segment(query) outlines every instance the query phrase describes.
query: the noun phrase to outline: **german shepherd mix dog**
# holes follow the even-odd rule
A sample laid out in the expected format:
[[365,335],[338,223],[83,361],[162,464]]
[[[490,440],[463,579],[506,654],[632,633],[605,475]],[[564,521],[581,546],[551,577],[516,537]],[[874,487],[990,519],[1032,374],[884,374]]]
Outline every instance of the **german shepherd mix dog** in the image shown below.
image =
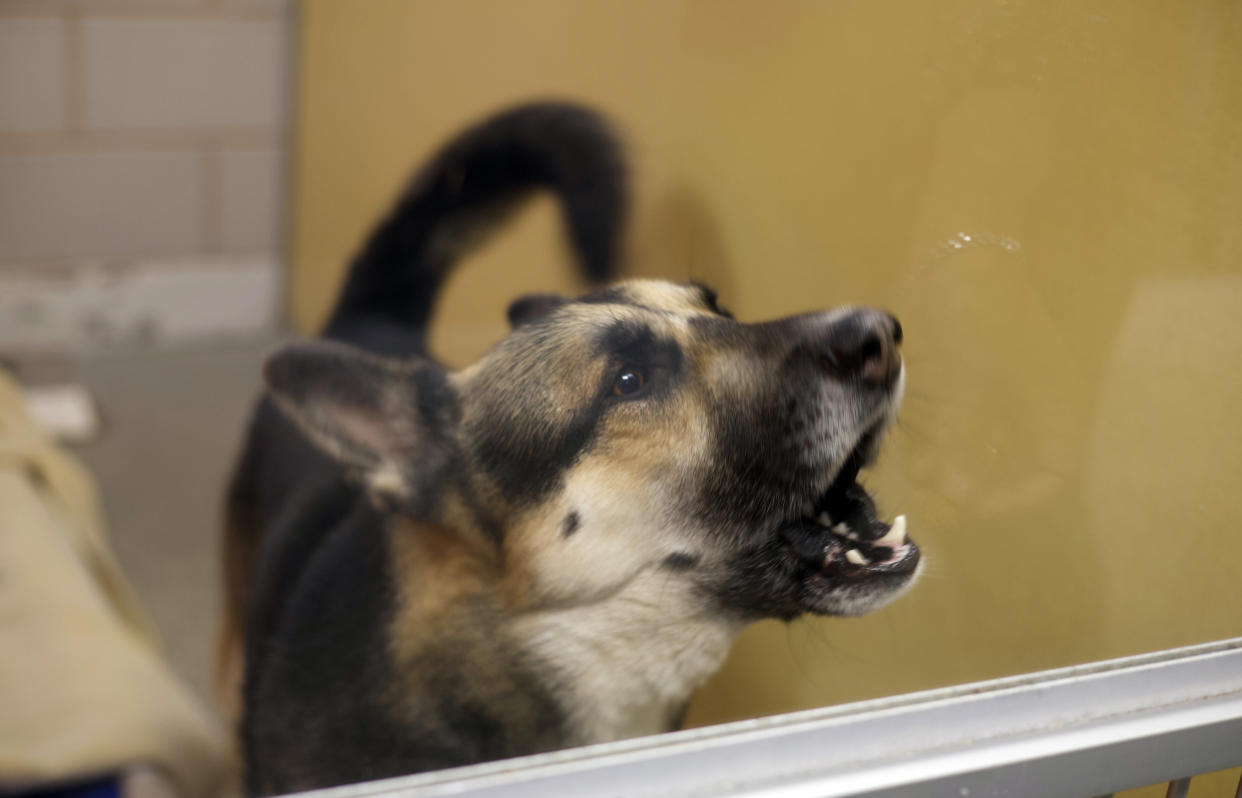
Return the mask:
[[441,768],[675,729],[693,690],[718,668],[738,631],[756,619],[869,613],[894,599],[915,580],[920,552],[906,537],[904,517],[885,524],[855,477],[873,459],[903,395],[902,328],[887,312],[845,307],[748,325],[734,319],[706,286],[632,280],[573,299],[544,294],[517,299],[508,310],[512,331],[475,364],[451,373],[427,356],[426,330],[437,290],[454,262],[533,189],[549,189],[560,199],[577,259],[587,274],[598,279],[612,272],[625,210],[624,172],[614,139],[597,116],[572,105],[536,104],[501,113],[460,135],[425,166],[353,263],[338,304],[319,340],[288,345],[266,363],[267,398],[259,404],[228,499],[227,557],[229,602],[222,661],[244,664],[242,736],[249,793],[278,793]]

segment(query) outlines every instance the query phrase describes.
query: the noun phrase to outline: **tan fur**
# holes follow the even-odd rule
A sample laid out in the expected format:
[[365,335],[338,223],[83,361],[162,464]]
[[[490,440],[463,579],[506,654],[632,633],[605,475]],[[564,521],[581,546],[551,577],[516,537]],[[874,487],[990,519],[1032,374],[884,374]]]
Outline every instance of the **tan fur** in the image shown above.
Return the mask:
[[[521,737],[543,727],[547,711],[530,687],[546,690],[560,722],[557,745],[588,744],[665,731],[674,726],[693,690],[719,668],[739,630],[758,617],[792,617],[807,611],[853,615],[888,603],[907,587],[881,573],[874,588],[832,566],[838,553],[826,530],[808,555],[782,534],[802,523],[864,440],[877,440],[894,418],[903,380],[863,388],[822,363],[829,328],[849,310],[797,316],[763,325],[743,325],[721,312],[704,288],[637,279],[554,309],[538,324],[515,330],[473,365],[445,377],[454,395],[451,476],[432,485],[434,498],[419,521],[402,513],[400,500],[418,498],[408,482],[433,435],[415,409],[415,366],[365,357],[380,383],[359,383],[384,401],[373,405],[342,392],[359,406],[340,412],[341,423],[308,432],[338,458],[361,446],[361,482],[381,506],[399,510],[387,523],[388,563],[396,593],[386,642],[397,684],[382,686],[394,716],[433,737],[485,710],[484,730],[499,727]],[[651,390],[635,397],[618,380],[632,370],[646,374]],[[455,710],[433,720],[427,714],[448,683]],[[878,366],[889,367],[898,342],[894,336]],[[313,414],[293,408],[295,422],[317,424]]]
[[[751,325],[734,319],[706,286],[634,279],[572,299],[545,293],[518,298],[506,312],[513,329],[475,364],[451,374],[422,349],[432,303],[461,248],[492,228],[533,188],[549,189],[564,201],[570,240],[586,274],[603,278],[617,265],[625,199],[620,155],[604,124],[588,112],[559,104],[539,104],[501,114],[453,140],[419,174],[359,253],[322,339],[283,346],[263,368],[270,399],[256,415],[231,496],[226,565],[230,600],[221,649],[222,690],[234,697],[243,615],[260,625],[247,642],[244,732],[249,790],[268,794],[535,753],[675,729],[693,690],[719,667],[740,628],[758,619],[862,612],[900,594],[917,562],[917,547],[861,567],[855,550],[885,539],[875,504],[857,484],[899,402],[900,324],[881,311],[810,313]],[[834,532],[824,513],[868,537]],[[272,544],[257,545],[259,515]],[[255,568],[263,589],[248,597]]]
[[474,545],[466,538],[445,527],[397,518],[390,525],[389,552],[399,591],[391,639],[392,648],[397,662],[409,662],[436,634],[436,626],[449,618],[447,610],[469,595],[492,595],[500,569],[493,550],[481,545]]

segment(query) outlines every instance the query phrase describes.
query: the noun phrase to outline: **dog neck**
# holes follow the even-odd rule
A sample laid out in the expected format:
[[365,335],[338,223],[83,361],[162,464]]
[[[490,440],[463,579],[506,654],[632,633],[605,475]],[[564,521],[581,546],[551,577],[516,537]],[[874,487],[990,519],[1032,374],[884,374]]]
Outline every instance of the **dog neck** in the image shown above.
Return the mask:
[[581,745],[670,731],[677,725],[692,692],[720,667],[743,622],[720,618],[704,608],[684,588],[674,593],[665,574],[653,570],[635,578],[620,591],[598,602],[566,608],[546,609],[523,614],[512,620],[514,635],[552,670],[572,730]]
[[[502,590],[496,563],[483,546],[472,544],[473,537],[423,524],[404,522],[394,525],[393,561],[404,576],[393,639],[399,661],[410,662],[438,647],[455,653],[445,666],[493,675],[471,682],[480,704],[501,715],[523,715],[497,699],[482,700],[490,681],[501,680],[506,660],[533,669],[530,673],[562,711],[565,723],[563,745],[584,745],[670,731],[677,726],[692,692],[720,667],[744,621],[708,607],[687,582],[674,579],[658,567],[641,568],[615,590],[585,602],[530,604],[527,590]],[[495,656],[499,649],[510,651],[508,660]],[[409,674],[417,685],[421,675],[416,671]]]

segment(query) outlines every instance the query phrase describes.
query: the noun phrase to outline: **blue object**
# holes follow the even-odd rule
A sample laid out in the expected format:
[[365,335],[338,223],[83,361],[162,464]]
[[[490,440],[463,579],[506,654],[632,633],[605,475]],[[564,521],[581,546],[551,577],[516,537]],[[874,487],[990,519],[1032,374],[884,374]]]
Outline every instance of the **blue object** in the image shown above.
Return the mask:
[[33,791],[20,792],[16,794],[19,798],[121,798],[120,780],[115,775],[103,778],[87,781],[70,783],[53,786],[45,786]]

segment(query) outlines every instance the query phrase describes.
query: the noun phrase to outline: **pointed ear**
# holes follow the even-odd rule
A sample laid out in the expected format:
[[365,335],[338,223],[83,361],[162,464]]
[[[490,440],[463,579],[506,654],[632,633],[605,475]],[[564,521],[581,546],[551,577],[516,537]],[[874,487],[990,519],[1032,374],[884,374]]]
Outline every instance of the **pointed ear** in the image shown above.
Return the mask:
[[417,512],[427,511],[432,505],[455,453],[454,436],[457,414],[456,397],[442,368],[428,360],[397,361],[379,357],[345,345],[324,340],[287,345],[269,358],[264,370],[268,391],[278,407],[297,424],[312,443],[345,466],[377,496],[397,501]]
[[551,293],[541,293],[524,295],[514,300],[508,307],[507,316],[511,327],[515,328],[543,317],[553,310],[565,304],[568,300],[559,294]]

